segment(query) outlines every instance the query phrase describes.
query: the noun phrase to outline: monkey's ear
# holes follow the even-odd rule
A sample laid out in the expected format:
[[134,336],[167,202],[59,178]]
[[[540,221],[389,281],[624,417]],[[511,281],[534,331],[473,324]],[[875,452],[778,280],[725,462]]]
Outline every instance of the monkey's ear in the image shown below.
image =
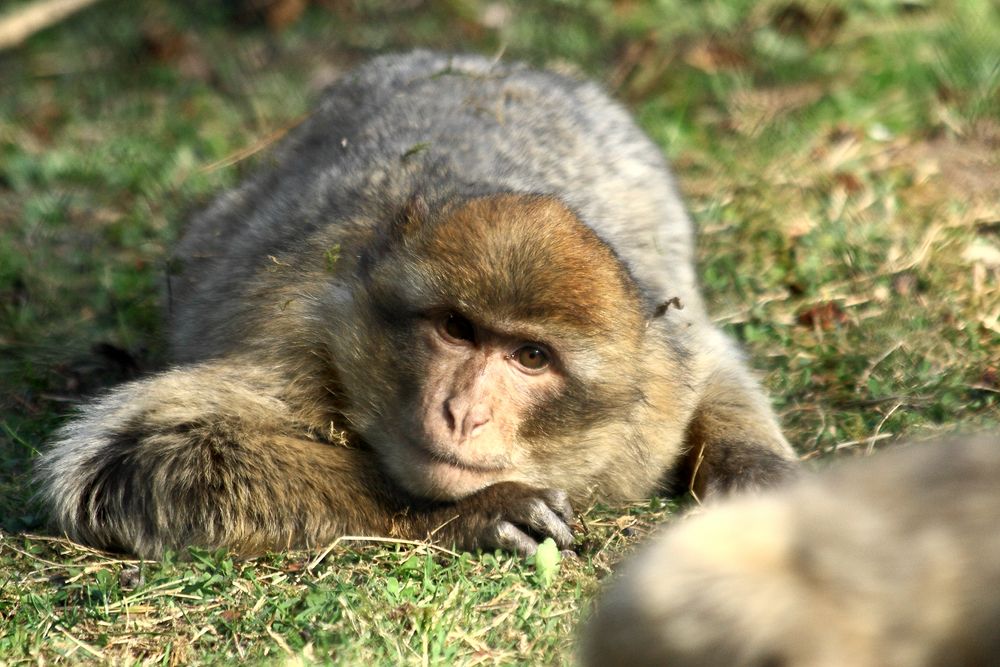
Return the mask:
[[652,320],[664,317],[671,308],[672,307],[677,310],[683,310],[684,307],[680,297],[674,296],[659,303],[647,319],[646,326],[648,327]]
[[422,194],[416,193],[409,197],[405,204],[393,213],[387,224],[379,226],[370,245],[362,252],[359,267],[361,275],[368,275],[376,263],[395,247],[401,244],[405,246],[407,239],[415,235],[429,217],[430,213],[428,204]]
[[410,237],[419,230],[430,215],[429,207],[422,193],[413,193],[397,214],[392,225],[392,235],[401,240]]

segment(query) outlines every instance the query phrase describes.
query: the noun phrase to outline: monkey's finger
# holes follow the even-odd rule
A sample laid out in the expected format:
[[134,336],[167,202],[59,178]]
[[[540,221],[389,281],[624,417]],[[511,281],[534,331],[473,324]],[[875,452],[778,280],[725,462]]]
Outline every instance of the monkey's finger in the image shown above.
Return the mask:
[[531,537],[509,521],[500,521],[493,526],[493,536],[486,541],[493,547],[516,553],[524,557],[534,554],[538,547],[538,543]]
[[516,518],[538,535],[551,537],[561,549],[571,547],[574,540],[572,531],[561,516],[545,501],[535,497],[527,503],[527,508],[523,515]]
[[545,491],[544,498],[549,507],[555,511],[566,524],[571,523],[575,517],[574,512],[567,493],[560,489],[549,489]]

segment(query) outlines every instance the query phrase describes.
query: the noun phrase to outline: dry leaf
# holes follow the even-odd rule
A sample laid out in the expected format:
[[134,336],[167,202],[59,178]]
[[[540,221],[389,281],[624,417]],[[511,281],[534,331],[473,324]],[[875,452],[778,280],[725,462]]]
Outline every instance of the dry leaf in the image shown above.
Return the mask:
[[834,301],[827,301],[813,306],[801,311],[797,315],[797,322],[803,326],[812,327],[817,327],[824,330],[829,330],[847,321],[847,316],[843,309]]

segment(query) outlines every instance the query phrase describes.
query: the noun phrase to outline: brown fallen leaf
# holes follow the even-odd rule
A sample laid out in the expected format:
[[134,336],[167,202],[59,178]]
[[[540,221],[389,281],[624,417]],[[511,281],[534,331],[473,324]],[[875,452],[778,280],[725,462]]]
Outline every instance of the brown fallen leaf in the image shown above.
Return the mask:
[[280,32],[297,21],[307,8],[309,3],[305,0],[275,0],[268,5],[266,12],[266,22],[269,29],[274,32]]
[[846,314],[839,304],[833,301],[827,301],[812,306],[799,312],[796,317],[797,322],[801,325],[825,330],[829,330],[841,324],[846,323],[848,319]]

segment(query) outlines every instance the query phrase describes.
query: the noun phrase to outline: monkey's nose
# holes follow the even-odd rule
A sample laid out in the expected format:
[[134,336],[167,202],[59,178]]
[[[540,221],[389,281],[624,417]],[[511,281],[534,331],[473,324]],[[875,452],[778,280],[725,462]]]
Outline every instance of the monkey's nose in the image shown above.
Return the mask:
[[464,405],[460,402],[450,398],[445,404],[445,412],[449,428],[457,439],[464,440],[476,437],[491,420],[491,409],[487,404],[477,402],[471,405]]

